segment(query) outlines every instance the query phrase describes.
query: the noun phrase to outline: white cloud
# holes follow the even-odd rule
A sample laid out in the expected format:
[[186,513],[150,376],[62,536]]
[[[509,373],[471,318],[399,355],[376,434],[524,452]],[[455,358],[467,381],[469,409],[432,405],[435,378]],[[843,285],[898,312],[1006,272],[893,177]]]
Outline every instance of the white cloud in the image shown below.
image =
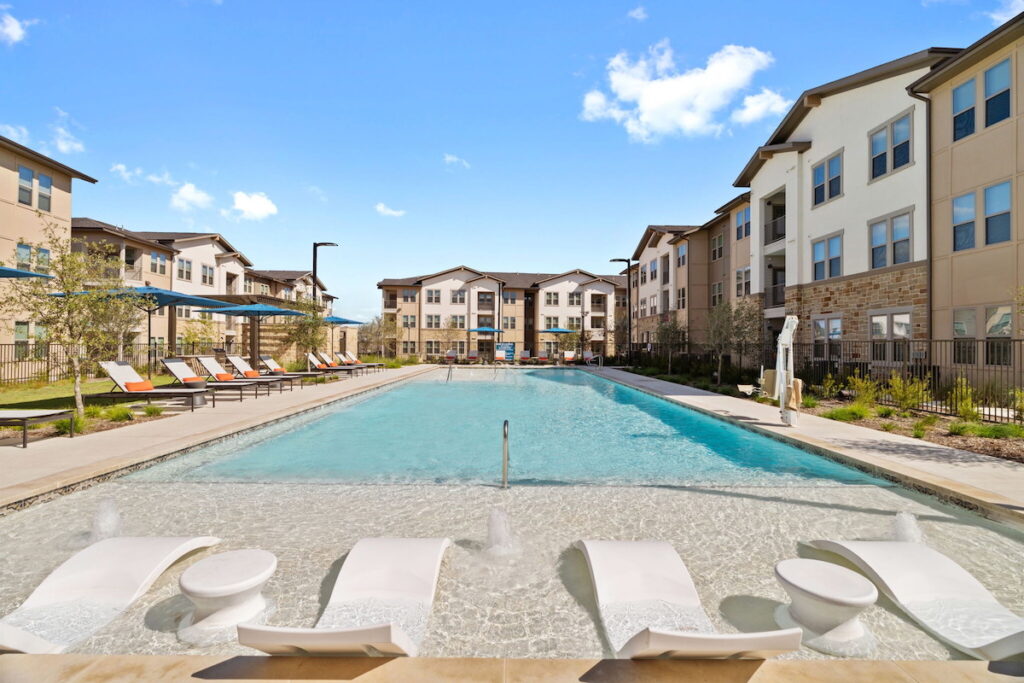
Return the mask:
[[110,169],[110,171],[120,176],[125,183],[134,183],[135,179],[141,176],[142,172],[143,172],[141,168],[129,169],[124,163],[115,163]]
[[212,196],[196,187],[193,183],[187,182],[183,184],[172,194],[170,204],[172,208],[180,211],[187,212],[197,208],[200,209],[206,209],[211,205],[213,200]]
[[1005,23],[1024,10],[1024,0],[1000,0],[999,6],[993,10],[985,13],[992,21],[994,25],[998,26]]
[[325,204],[328,200],[327,196],[323,189],[316,185],[312,185],[306,188],[307,192],[317,198],[321,202]]
[[28,27],[37,23],[35,19],[20,20],[11,15],[7,10],[11,7],[7,5],[0,5],[0,10],[4,10],[0,16],[0,42],[5,43],[11,46],[25,39]]
[[29,132],[26,127],[6,124],[0,124],[0,134],[23,145],[27,145],[29,141]]
[[752,47],[726,45],[709,57],[704,67],[696,67],[683,72],[677,70],[670,42],[666,39],[648,48],[647,54],[633,61],[626,52],[620,52],[607,62],[610,96],[599,90],[592,90],[584,96],[581,118],[586,121],[611,120],[622,125],[633,141],[652,142],[666,135],[718,135],[724,130],[724,124],[718,120],[718,114],[727,107],[742,90],[749,87],[755,74],[771,65],[774,60],[771,54]]
[[644,21],[648,18],[648,14],[643,6],[638,6],[627,13],[627,17],[634,20],[640,22]]
[[406,210],[398,210],[390,208],[385,204],[380,202],[375,205],[375,209],[378,214],[391,217],[400,217],[406,214]]
[[784,99],[779,93],[767,88],[762,88],[760,93],[744,97],[742,107],[733,111],[730,120],[743,125],[753,123],[769,116],[784,114],[792,104],[791,100]]
[[262,192],[245,193],[240,191],[232,192],[233,200],[232,212],[222,210],[221,214],[226,217],[243,220],[252,220],[259,221],[278,213],[278,209],[266,194]]
[[49,126],[53,133],[51,142],[61,154],[81,153],[85,151],[85,147],[82,141],[77,138],[70,130],[71,126],[76,126],[81,127],[71,117],[68,113],[59,107],[55,107],[57,114],[57,121]]
[[151,173],[147,174],[145,178],[147,182],[175,187],[179,185],[179,183],[173,179],[166,170],[162,174],[158,175]]
[[446,165],[461,165],[466,169],[470,168],[469,162],[453,154],[445,153],[443,156],[443,160]]

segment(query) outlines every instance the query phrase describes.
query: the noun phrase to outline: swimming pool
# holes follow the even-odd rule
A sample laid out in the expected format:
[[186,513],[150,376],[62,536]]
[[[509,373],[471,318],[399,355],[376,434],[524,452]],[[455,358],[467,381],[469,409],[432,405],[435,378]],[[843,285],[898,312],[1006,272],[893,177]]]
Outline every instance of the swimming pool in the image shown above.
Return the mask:
[[543,369],[498,371],[461,369],[449,383],[441,370],[384,390],[371,392],[222,442],[131,475],[132,480],[293,483],[493,483],[500,479],[503,421],[510,421],[510,482],[514,484],[628,484],[726,486],[816,486],[887,483],[809,452],[586,372],[569,369]]

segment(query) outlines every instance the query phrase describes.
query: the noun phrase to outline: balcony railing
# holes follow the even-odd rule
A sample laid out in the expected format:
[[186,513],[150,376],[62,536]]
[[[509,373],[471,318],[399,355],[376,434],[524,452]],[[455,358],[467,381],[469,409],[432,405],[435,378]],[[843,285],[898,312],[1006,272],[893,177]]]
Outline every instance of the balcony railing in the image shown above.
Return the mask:
[[477,307],[479,311],[493,311],[495,307],[493,301],[478,301],[478,307]]
[[397,298],[393,299],[385,299],[383,304],[385,310],[396,310],[398,306],[398,302]]
[[768,308],[776,307],[785,305],[785,284],[776,284],[768,287],[766,291],[765,302],[765,307]]
[[786,216],[782,215],[765,223],[764,230],[764,242],[766,245],[785,238],[786,232]]

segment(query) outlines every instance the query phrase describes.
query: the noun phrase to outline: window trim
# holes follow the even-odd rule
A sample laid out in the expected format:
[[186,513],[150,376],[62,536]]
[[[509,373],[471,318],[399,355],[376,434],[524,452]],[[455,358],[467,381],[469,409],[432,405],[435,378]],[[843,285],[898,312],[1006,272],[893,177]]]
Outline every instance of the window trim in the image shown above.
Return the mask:
[[[985,107],[984,116],[984,128],[987,129],[998,125],[1004,121],[1011,120],[1014,118],[1013,87],[1015,80],[1015,65],[1012,55],[999,60],[986,68],[982,68],[980,83],[982,101]],[[987,96],[985,91],[986,87],[985,82],[985,78],[988,72],[1003,64],[1004,62],[1008,64],[1009,75],[1007,88],[998,92],[991,96]],[[990,100],[1000,95],[1005,92],[1008,92],[1009,109],[1006,117],[990,124],[988,122],[988,105]]]
[[[828,314],[817,314],[811,316],[811,357],[815,359],[840,359],[842,355],[842,349],[841,344],[845,331],[844,316],[840,311]],[[828,337],[831,329],[830,322],[834,320],[838,320],[840,333],[838,342],[834,342]],[[818,321],[823,321],[824,325],[825,337],[823,342],[818,341],[814,336],[816,325]],[[839,348],[836,354],[832,354],[831,343],[835,343],[839,344]],[[819,355],[818,343],[823,346]]]
[[[913,325],[915,316],[913,306],[897,306],[891,307],[872,309],[867,310],[867,335],[870,346],[868,361],[873,364],[880,365],[886,365],[911,362],[911,350],[910,345],[914,340]],[[909,329],[907,338],[897,338],[893,336],[894,327],[893,322],[893,316],[906,314],[909,318]],[[886,336],[882,338],[873,338],[871,328],[872,318],[877,316],[885,316],[887,323]],[[895,342],[905,342],[907,346],[907,358],[895,359]],[[884,358],[875,358],[875,343],[884,343]]]
[[[820,159],[819,161],[811,163],[809,180],[811,184],[811,190],[810,194],[811,204],[811,210],[821,207],[845,196],[845,147],[841,147]],[[827,165],[829,161],[838,156],[840,159],[840,190],[838,194],[832,197],[828,197],[828,186],[829,178]],[[822,202],[818,203],[814,203],[814,170],[819,166],[825,166],[825,171],[824,186],[826,195]]]
[[[710,251],[710,261],[715,262],[725,258],[724,246],[725,244],[725,231],[723,230],[722,232],[711,237],[709,243],[711,248]],[[720,241],[719,245],[715,246],[716,239]],[[714,256],[717,250],[718,256]]]
[[[709,306],[713,308],[719,305],[725,303],[724,284],[722,281],[712,282],[709,289],[710,295]],[[715,303],[716,296],[719,296],[719,301]],[[718,291],[716,295],[716,287]]]
[[[811,259],[811,265],[810,274],[811,278],[810,283],[824,282],[828,280],[843,277],[846,271],[844,262],[845,258],[845,244],[844,229],[841,229],[815,238],[811,238],[809,254]],[[832,238],[838,236],[840,239],[840,274],[835,276],[829,274],[829,265],[830,257],[828,251],[828,243]],[[820,280],[814,278],[814,266],[816,262],[814,259],[814,245],[820,242],[826,242],[826,250],[824,262],[825,266],[825,276]]]
[[[867,137],[868,161],[867,165],[868,185],[881,180],[910,167],[914,166],[916,162],[914,143],[916,138],[915,121],[915,106],[911,106],[868,132]],[[909,161],[898,168],[892,168],[893,156],[893,144],[892,125],[905,117],[909,117],[910,127],[909,140]],[[887,131],[886,163],[886,171],[876,177],[872,177],[872,167],[871,140],[872,136],[883,130]]]
[[[983,242],[984,247],[1013,243],[1014,239],[1014,178],[1012,177],[981,187],[976,190],[981,196],[983,229],[984,229]],[[1007,211],[989,215],[985,191],[1006,184],[1009,189],[1009,207]],[[1009,238],[998,242],[989,242],[988,218],[1001,215],[1004,213],[1009,215]],[[977,248],[977,200],[976,196],[975,203],[975,243]]]
[[[951,144],[954,144],[977,133],[977,111],[978,107],[977,100],[977,91],[978,85],[977,74],[965,80],[958,85],[950,87],[950,122],[952,127],[951,132]],[[955,91],[971,83],[971,89],[974,95],[971,106],[959,112],[954,111],[953,98]],[[968,111],[972,111],[972,131],[958,138],[956,136],[955,120],[958,115]]]
[[[911,206],[869,219],[866,224],[867,272],[882,271],[893,266],[901,266],[915,262],[914,255],[914,215],[916,204]],[[899,264],[894,263],[893,254],[893,219],[903,215],[909,215],[910,224],[909,233],[909,260]],[[887,260],[886,265],[877,268],[873,267],[873,251],[871,230],[872,226],[882,222],[886,223],[886,252]]]

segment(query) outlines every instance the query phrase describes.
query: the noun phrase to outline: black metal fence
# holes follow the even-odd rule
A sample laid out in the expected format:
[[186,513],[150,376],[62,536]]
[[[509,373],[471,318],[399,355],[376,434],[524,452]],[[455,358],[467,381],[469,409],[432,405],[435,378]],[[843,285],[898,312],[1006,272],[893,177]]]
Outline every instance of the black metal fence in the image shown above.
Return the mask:
[[[793,344],[794,372],[817,394],[835,387],[845,396],[851,395],[848,385],[851,377],[869,378],[878,384],[878,403],[885,405],[898,405],[888,385],[893,375],[906,380],[920,380],[928,392],[914,409],[925,412],[956,416],[964,405],[975,404],[982,419],[995,422],[1024,422],[1024,339],[993,339],[840,341]],[[640,366],[667,369],[671,352],[674,373],[713,378],[717,370],[717,356],[713,349],[699,344],[634,344],[633,362]],[[757,375],[761,367],[776,367],[776,346],[772,344],[749,344],[724,354],[722,383],[746,382]]]

